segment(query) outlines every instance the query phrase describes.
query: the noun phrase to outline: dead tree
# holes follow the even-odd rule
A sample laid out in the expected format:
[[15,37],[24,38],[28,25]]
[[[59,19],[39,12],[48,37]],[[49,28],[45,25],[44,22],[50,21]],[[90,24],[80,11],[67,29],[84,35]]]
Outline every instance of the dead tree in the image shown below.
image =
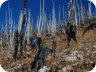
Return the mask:
[[55,38],[53,38],[52,47],[54,55],[55,58],[56,47],[56,43]]
[[18,50],[20,47],[20,54],[22,54],[23,41],[23,32],[22,31],[26,21],[26,6],[27,0],[24,0],[24,4],[23,13],[23,20],[21,24],[23,24],[21,26],[21,30],[19,31],[18,29],[15,33],[15,39],[16,37],[15,42],[15,46],[14,53],[13,57],[16,58],[17,56]]
[[19,43],[18,38],[18,31],[16,31],[15,34],[15,45],[13,57],[15,60],[17,56]]

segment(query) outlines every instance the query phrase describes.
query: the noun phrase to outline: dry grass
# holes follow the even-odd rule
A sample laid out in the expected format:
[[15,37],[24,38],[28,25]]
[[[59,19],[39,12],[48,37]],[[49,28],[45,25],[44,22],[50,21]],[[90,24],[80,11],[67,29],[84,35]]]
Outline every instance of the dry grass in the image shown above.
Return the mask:
[[[62,63],[67,55],[70,54],[71,51],[76,51],[74,50],[81,51],[84,53],[83,59],[84,57],[84,60],[79,60],[79,58],[74,62],[67,62],[66,66],[69,65],[73,68],[68,72],[70,72],[72,69],[72,72],[83,72],[87,70],[83,67],[83,66],[85,62],[95,61],[96,63],[96,56],[92,55],[92,53],[95,49],[96,52],[96,47],[92,52],[92,46],[95,45],[96,45],[96,31],[90,31],[86,33],[84,37],[82,35],[82,30],[81,30],[77,32],[77,35],[78,45],[75,45],[74,41],[71,41],[70,46],[70,48],[67,48],[66,45],[66,39],[65,41],[63,35],[62,38],[61,38],[57,36],[56,39],[57,44],[56,49],[56,55],[53,59],[53,55],[51,54],[49,54],[46,65],[49,67],[53,67],[53,68],[58,65],[64,66],[62,64]],[[4,69],[9,70],[9,71],[14,69],[15,71],[15,68],[20,69],[21,69],[25,66],[31,67],[30,66],[30,65],[34,58],[35,52],[34,53],[32,49],[31,51],[31,48],[27,46],[26,48],[27,49],[23,51],[23,55],[19,57],[18,58],[15,62],[12,58],[12,56],[9,52],[6,47],[2,49],[4,50],[3,51],[2,54],[0,58],[1,58],[0,62],[2,65],[3,68],[4,66]],[[47,40],[47,39],[44,38],[43,42],[44,46],[44,47],[48,47],[51,48],[52,46],[52,40],[51,38]],[[19,70],[18,72],[21,71],[19,72],[24,72],[26,71]],[[91,66],[88,67],[91,68]],[[17,68],[18,67],[20,68]]]

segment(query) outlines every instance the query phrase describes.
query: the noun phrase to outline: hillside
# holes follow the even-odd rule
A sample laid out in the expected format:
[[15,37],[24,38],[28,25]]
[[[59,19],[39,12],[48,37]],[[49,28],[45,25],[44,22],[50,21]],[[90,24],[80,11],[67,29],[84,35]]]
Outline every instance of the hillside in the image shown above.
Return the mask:
[[[48,56],[46,60],[46,64],[47,68],[49,68],[53,70],[50,72],[55,72],[56,68],[58,72],[63,69],[64,70],[66,70],[68,72],[85,72],[89,70],[93,69],[94,65],[95,63],[96,65],[96,31],[92,30],[88,31],[83,38],[82,34],[82,30],[81,30],[77,32],[77,35],[78,45],[75,45],[74,41],[71,41],[70,46],[70,48],[66,48],[66,40],[65,40],[63,35],[60,37],[56,36],[56,41],[57,43],[55,56],[54,58],[52,53],[51,52]],[[1,57],[0,62],[1,63],[3,68],[9,72],[35,72],[31,70],[30,71],[31,63],[34,59],[34,57],[36,53],[36,51],[32,51],[34,50],[30,48],[32,47],[26,46],[26,48],[23,48],[23,55],[18,57],[18,59],[13,61],[12,56],[9,52],[7,48],[8,47],[4,47],[2,51],[2,55],[0,51],[0,59]],[[43,43],[45,48],[46,47],[51,48],[52,46],[52,40],[51,38],[47,40],[47,39],[44,38]]]

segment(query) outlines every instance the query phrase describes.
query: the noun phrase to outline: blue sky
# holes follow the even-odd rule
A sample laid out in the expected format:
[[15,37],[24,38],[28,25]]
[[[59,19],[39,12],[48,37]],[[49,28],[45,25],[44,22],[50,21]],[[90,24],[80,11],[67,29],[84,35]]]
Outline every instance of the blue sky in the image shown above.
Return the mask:
[[[10,0],[6,2],[5,2],[2,6],[0,10],[0,22],[4,24],[5,24],[5,19],[6,15],[5,17],[6,10],[8,14],[8,3],[9,5],[12,10],[13,19],[15,23],[18,23],[20,12],[23,8],[23,0]],[[45,11],[47,15],[48,20],[49,18],[49,14],[52,14],[52,8],[53,4],[52,6],[52,1],[54,1],[55,5],[56,17],[58,19],[59,6],[61,9],[61,20],[62,18],[62,13],[63,5],[65,10],[67,13],[67,8],[68,4],[67,6],[69,0],[49,0],[45,0]],[[39,15],[40,9],[40,1],[44,2],[42,1],[44,0],[28,0],[27,3],[27,14],[29,9],[30,9],[31,13],[34,23],[35,25],[37,17]],[[88,9],[88,0],[82,0],[83,4],[83,5],[86,9],[87,11]],[[92,3],[92,10],[95,11],[95,7]],[[78,1],[80,5],[80,1],[78,0]]]

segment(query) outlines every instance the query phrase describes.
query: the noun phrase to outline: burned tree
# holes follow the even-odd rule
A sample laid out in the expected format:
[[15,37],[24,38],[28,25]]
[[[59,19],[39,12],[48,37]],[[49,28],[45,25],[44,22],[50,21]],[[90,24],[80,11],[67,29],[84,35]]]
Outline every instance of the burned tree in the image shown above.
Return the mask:
[[17,54],[19,51],[21,55],[22,53],[23,41],[23,32],[22,31],[26,21],[26,6],[27,0],[24,0],[24,7],[22,12],[21,13],[21,19],[20,17],[21,20],[18,26],[19,27],[21,28],[17,28],[19,29],[15,32],[15,45],[14,54],[14,58],[18,57],[17,56]]

